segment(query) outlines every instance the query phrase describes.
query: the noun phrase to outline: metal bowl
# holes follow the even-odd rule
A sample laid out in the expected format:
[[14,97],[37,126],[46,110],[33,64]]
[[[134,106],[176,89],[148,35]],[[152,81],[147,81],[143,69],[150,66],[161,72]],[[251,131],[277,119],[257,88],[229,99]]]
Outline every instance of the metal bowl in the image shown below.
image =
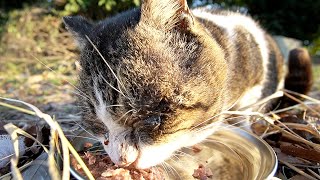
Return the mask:
[[274,176],[277,168],[277,159],[274,151],[265,141],[255,135],[236,127],[228,128],[223,126],[223,130],[217,131],[205,141],[197,146],[202,150],[197,153],[193,150],[189,148],[185,148],[178,154],[174,156],[169,160],[167,162],[169,167],[165,168],[170,179],[195,179],[191,176],[198,167],[200,163],[211,170],[213,175],[211,179],[236,180],[256,180],[269,179]]
[[[201,143],[196,146],[202,151],[196,152],[191,148],[184,148],[173,155],[170,159],[158,166],[160,168],[164,171],[165,179],[181,179],[183,180],[194,179],[193,175],[194,170],[198,168],[200,164],[210,169],[213,175],[210,179],[237,180],[256,180],[269,179],[274,176],[277,168],[277,159],[274,151],[266,142],[255,135],[239,128],[226,126],[216,132]],[[86,179],[74,171],[73,169],[71,172],[76,179]],[[79,141],[76,141],[76,144],[79,145]]]

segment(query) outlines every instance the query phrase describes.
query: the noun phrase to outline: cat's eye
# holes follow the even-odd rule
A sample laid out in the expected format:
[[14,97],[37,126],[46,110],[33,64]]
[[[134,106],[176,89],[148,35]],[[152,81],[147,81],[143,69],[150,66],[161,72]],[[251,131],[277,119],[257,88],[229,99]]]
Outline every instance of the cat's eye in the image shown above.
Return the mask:
[[162,117],[158,115],[152,115],[154,116],[149,116],[146,120],[145,118],[145,122],[144,122],[146,126],[151,126],[149,127],[157,128],[159,125],[160,127],[160,125],[162,121]]

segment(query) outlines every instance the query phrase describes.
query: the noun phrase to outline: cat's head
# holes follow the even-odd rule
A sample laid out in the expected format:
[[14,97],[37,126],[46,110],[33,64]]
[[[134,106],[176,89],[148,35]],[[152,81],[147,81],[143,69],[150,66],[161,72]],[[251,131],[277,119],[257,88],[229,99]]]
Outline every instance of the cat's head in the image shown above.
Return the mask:
[[[116,164],[123,165],[133,164],[138,168],[146,168],[157,164],[170,157],[173,152],[184,146],[192,145],[202,140],[212,132],[212,128],[208,128],[210,124],[218,119],[212,117],[221,111],[226,78],[226,65],[220,48],[190,12],[185,0],[144,0],[140,8],[125,12],[96,24],[91,23],[81,17],[65,17],[64,21],[68,29],[75,37],[79,45],[81,52],[80,62],[81,70],[79,77],[80,102],[83,109],[83,117],[86,123],[86,127],[98,133],[108,135],[109,143],[105,145],[105,149]],[[100,141],[105,141],[103,136]]]

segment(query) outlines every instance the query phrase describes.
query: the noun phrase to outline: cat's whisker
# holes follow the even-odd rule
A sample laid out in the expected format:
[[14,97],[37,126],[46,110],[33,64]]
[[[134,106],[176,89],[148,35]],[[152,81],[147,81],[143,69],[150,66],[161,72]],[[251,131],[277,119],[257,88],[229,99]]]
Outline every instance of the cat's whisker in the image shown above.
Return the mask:
[[214,122],[206,126],[202,127],[201,128],[192,130],[191,132],[195,134],[208,129],[214,127],[218,127],[221,123],[223,120],[219,120],[219,121]]
[[98,140],[100,139],[95,136],[93,135],[95,134],[93,134],[87,130],[80,124],[77,122],[75,122],[81,129],[91,136]]
[[227,121],[239,118],[249,117],[244,115],[239,115],[237,116],[230,116],[226,118],[223,119],[223,121]]
[[120,104],[116,104],[114,105],[110,105],[106,106],[106,108],[115,107],[123,107],[125,105]]
[[[228,126],[229,125],[233,126],[243,123],[241,122],[245,122],[249,120],[247,119],[251,117],[242,115],[240,116],[233,116],[223,119],[224,123],[225,122],[224,124]],[[228,123],[232,120],[236,120],[236,122],[234,123]]]
[[[85,97],[89,100],[91,100],[89,96],[88,96],[73,84],[67,80],[65,78],[64,81],[65,81],[74,88],[80,93],[82,94],[82,97]],[[32,55],[33,59],[34,58],[40,63],[48,69],[56,74],[58,74],[56,71],[51,68],[38,58],[36,56]]]
[[[187,156],[193,160],[198,161],[196,162],[200,162],[198,159],[191,155],[183,151],[179,150],[176,151],[180,153],[181,154],[177,154],[177,155],[182,157]],[[192,150],[191,147],[190,149]],[[186,146],[185,148],[187,148]]]
[[175,153],[176,156],[183,157],[187,156],[191,158],[193,158],[195,157],[190,154],[182,150],[183,149],[187,149],[192,151],[192,148],[188,146],[187,146],[185,147],[184,147],[181,149],[176,150]]
[[[115,105],[110,105],[106,106],[106,108],[115,107],[123,107],[124,105],[117,104]],[[90,109],[90,107],[86,106],[82,106],[76,105],[75,107],[87,109]]]
[[132,117],[132,113],[129,118],[129,115],[125,120],[123,124],[124,125],[125,125],[128,119]]
[[163,163],[165,162],[161,162],[160,165],[161,165],[163,169],[166,174],[167,177],[169,178],[169,176],[170,178],[169,173],[165,164]]
[[94,100],[93,100],[87,96],[85,96],[80,93],[78,93],[74,91],[69,91],[72,92],[74,94],[79,96],[85,99],[86,99],[91,102],[94,103]]
[[75,107],[80,108],[89,109],[89,107],[87,106],[83,106],[75,105]]
[[99,71],[99,76],[102,78],[105,83],[113,89],[126,98],[129,99],[121,90],[116,88],[109,83],[102,75]]
[[125,87],[118,77],[117,76],[109,64],[103,56],[96,46],[86,34],[85,36],[86,38],[94,48],[102,59],[103,59],[104,63],[106,64],[108,68],[116,79],[118,83],[122,86],[123,89],[125,89]]
[[192,130],[207,122],[221,115],[221,113],[218,114],[207,119],[203,121],[195,126],[194,126],[189,130]]
[[[183,164],[184,166],[183,162],[187,162],[185,161],[180,159],[179,156],[182,157],[178,154],[173,154],[171,158],[171,160],[175,162],[178,166],[183,168]],[[176,160],[172,159],[175,158],[176,158]]]
[[[132,101],[133,98],[130,98],[125,94],[121,91],[121,88],[119,88],[118,89],[111,84],[111,83],[107,81],[103,75],[99,72],[98,67],[97,70],[99,73],[99,75],[105,83],[109,86],[114,90],[120,94],[124,97],[129,100],[130,103],[128,103],[129,106],[133,108],[134,108]],[[119,85],[117,86],[119,87]]]
[[66,137],[71,137],[80,138],[92,140],[100,142],[101,141],[97,138],[92,138],[85,136],[74,135],[68,134],[70,135],[66,135]]
[[250,128],[251,125],[249,124],[243,124],[245,125],[237,126],[231,126],[231,125],[228,127],[222,127],[221,131],[222,130],[226,129],[230,130],[242,128]]
[[[180,180],[182,179],[180,175],[175,168],[168,163],[164,161],[163,163],[166,164],[169,169],[169,170],[172,174],[173,176],[174,174],[178,175]],[[171,157],[170,159],[172,160]],[[175,162],[174,159],[173,161]]]
[[[209,126],[204,126],[206,127],[201,128],[197,131],[195,132],[200,132],[213,127],[214,126],[217,130],[230,129],[233,125],[236,128],[245,127],[248,125],[239,126],[235,126],[244,122],[246,122],[249,120],[245,117],[249,117],[247,116],[238,116],[236,117],[231,117],[221,120],[223,121],[232,120],[230,119],[245,118],[241,120],[236,122],[237,123],[228,124],[224,123],[222,126],[221,123],[220,123],[213,125],[210,124]],[[220,127],[222,128],[217,128]]]
[[[152,169],[154,169],[154,171],[152,171],[153,176],[155,173],[157,176],[157,174],[161,174],[159,168],[160,167],[155,166],[151,166]],[[155,172],[156,170],[156,173]]]
[[[127,88],[123,88],[123,91],[124,89],[125,93],[122,93],[128,95],[129,94]],[[121,76],[119,76],[120,83],[121,82],[123,82],[121,78]],[[120,87],[119,81],[117,84],[118,87]],[[131,96],[129,99],[132,98]],[[118,89],[121,90],[121,88]]]
[[219,113],[218,114],[211,117],[206,120],[205,120],[201,122],[195,126],[190,129],[192,130],[205,123],[221,115],[223,115],[223,112],[228,111],[235,106],[238,101],[239,100],[235,101],[232,105],[231,103],[230,107],[226,108],[227,109]]
[[118,122],[123,118],[129,113],[133,112],[134,110],[135,109],[130,109],[132,110],[129,110],[125,113],[118,119],[115,121]]
[[[226,129],[231,127],[229,126],[234,126],[238,124],[240,124],[244,122],[248,122],[248,118],[251,118],[251,116],[257,116],[262,118],[266,117],[266,114],[262,114],[258,112],[254,112],[238,111],[224,111],[220,114],[238,115],[236,116],[231,116],[227,118],[223,119],[223,121],[226,121],[234,119],[243,118],[245,118],[239,121],[238,121],[235,123],[224,126],[222,126],[222,129]],[[195,132],[199,132],[207,129],[212,127],[211,123],[209,126],[204,126],[206,127],[201,128],[197,131]],[[239,127],[247,127],[247,125],[242,125],[244,126],[236,126]],[[219,121],[218,121],[216,122],[221,122]]]

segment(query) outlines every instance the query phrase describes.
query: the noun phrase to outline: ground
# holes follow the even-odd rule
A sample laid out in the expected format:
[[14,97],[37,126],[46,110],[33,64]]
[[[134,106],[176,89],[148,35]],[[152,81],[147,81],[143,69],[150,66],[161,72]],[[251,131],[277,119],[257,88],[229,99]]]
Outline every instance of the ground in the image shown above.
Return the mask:
[[[71,36],[64,28],[60,17],[51,13],[47,10],[39,8],[27,8],[22,11],[17,10],[10,13],[9,19],[1,35],[0,52],[0,96],[5,97],[19,99],[35,105],[43,110],[53,114],[64,112],[68,113],[76,111],[74,107],[74,102],[76,98],[75,89],[77,78],[76,74],[77,68],[76,61],[78,52]],[[0,107],[0,119],[12,119],[7,108]]]

